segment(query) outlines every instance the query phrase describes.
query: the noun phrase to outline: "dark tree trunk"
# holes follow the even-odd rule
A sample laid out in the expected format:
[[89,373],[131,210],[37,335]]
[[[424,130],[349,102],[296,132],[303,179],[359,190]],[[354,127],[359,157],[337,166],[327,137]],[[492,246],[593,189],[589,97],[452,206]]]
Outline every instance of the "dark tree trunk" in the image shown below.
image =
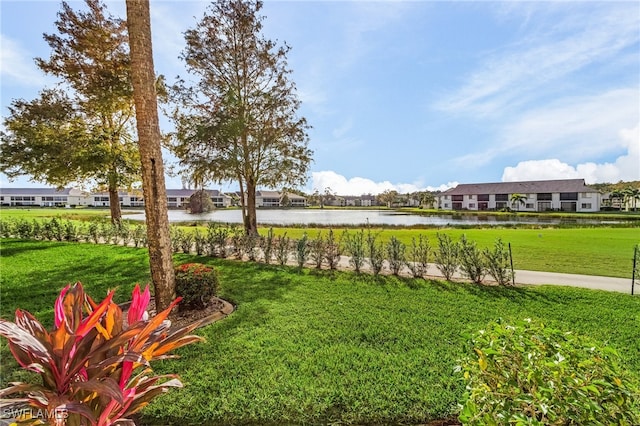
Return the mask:
[[110,185],[108,189],[109,195],[109,202],[110,208],[111,222],[115,225],[120,224],[122,215],[121,213],[121,209],[119,197],[118,190],[117,186]]
[[248,235],[258,235],[257,224],[256,201],[256,187],[255,183],[248,179],[247,184],[247,214],[245,226],[245,229]]
[[143,190],[144,195],[151,274],[154,288],[157,310],[163,310],[175,299],[175,280],[172,257],[167,208],[167,201],[163,162],[160,143],[161,139],[157,107],[157,96],[155,86],[155,74],[153,62],[149,4],[149,0],[126,0],[133,84],[140,155],[142,166]]

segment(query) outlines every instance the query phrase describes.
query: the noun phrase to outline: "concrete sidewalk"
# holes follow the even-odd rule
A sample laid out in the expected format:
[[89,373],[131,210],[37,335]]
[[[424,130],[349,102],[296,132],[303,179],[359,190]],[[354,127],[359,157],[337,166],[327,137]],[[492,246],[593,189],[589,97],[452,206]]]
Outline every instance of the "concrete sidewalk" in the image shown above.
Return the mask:
[[[584,275],[519,270],[515,270],[515,279],[516,285],[556,285],[578,287],[592,289],[618,292],[631,294],[631,279]],[[438,279],[443,276],[434,264],[430,264],[426,276]],[[345,256],[341,256],[339,264],[339,269],[347,270],[352,269],[349,263],[349,257]],[[640,295],[640,277],[637,277],[634,293]],[[386,274],[390,273],[388,264],[385,260],[382,274]],[[410,276],[410,271],[406,267],[401,270],[401,276]],[[362,268],[363,272],[371,272],[366,261],[365,266]],[[455,273],[453,279],[464,279],[461,274]],[[486,281],[490,283],[491,277],[487,276]]]

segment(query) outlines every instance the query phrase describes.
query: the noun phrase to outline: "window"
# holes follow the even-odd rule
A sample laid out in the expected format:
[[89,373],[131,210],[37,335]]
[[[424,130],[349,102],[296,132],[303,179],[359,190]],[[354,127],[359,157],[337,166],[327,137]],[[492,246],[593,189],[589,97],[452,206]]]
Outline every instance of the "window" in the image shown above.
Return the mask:
[[463,201],[463,195],[453,195],[452,197],[452,201]]
[[448,208],[449,206],[448,202],[447,204],[446,202],[444,205],[444,208]]
[[477,196],[478,200],[479,201],[489,201],[489,194],[481,194]]
[[469,206],[469,208],[474,209],[475,209],[475,203],[470,203]]
[[472,200],[474,199],[474,195],[469,195],[469,199]]
[[447,196],[446,194],[444,197],[445,200],[448,200],[449,198],[448,194]]
[[533,203],[526,203],[525,206],[525,208],[529,209],[533,209],[534,206]]
[[107,202],[109,201],[109,197],[104,197],[96,196],[95,198],[94,196],[94,201],[97,202]]
[[592,204],[590,203],[582,203],[581,206],[582,209],[590,209],[592,208]]
[[590,198],[592,197],[592,193],[582,193],[581,196],[582,194],[582,198]]
[[538,193],[537,196],[537,200],[540,201],[551,201],[552,199],[552,194],[550,193]]
[[560,200],[563,201],[576,201],[578,198],[578,194],[577,192],[574,192],[570,193],[560,193]]
[[168,197],[168,202],[175,202],[173,203],[177,202],[177,197]]
[[509,201],[509,194],[496,194],[495,197],[495,201]]
[[496,202],[496,209],[504,209],[508,206],[506,202]]

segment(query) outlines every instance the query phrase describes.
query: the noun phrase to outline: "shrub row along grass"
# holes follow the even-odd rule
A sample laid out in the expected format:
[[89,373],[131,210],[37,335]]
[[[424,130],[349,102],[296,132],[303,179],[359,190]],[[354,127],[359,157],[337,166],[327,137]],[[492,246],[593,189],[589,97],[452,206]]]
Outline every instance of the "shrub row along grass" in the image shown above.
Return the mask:
[[[561,287],[509,288],[480,286],[313,270],[222,260],[182,254],[175,256],[176,263],[200,262],[219,268],[222,297],[237,304],[237,311],[225,320],[198,330],[208,341],[179,350],[182,359],[161,362],[156,373],[179,372],[187,387],[161,397],[144,411],[143,424],[193,424],[342,422],[361,423],[417,423],[456,415],[465,387],[453,368],[464,355],[465,339],[462,334],[483,328],[490,321],[501,317],[511,321],[533,318],[564,330],[571,330],[619,349],[626,370],[640,377],[640,298],[628,295]],[[52,304],[61,286],[80,279],[93,297],[102,298],[108,288],[120,287],[116,295],[121,298],[129,294],[134,283],[149,280],[147,250],[112,246],[12,240],[2,240],[1,315],[7,318],[17,306],[29,310],[50,326],[53,317]],[[8,361],[10,357],[3,342],[3,381],[24,379]]]
[[[421,237],[429,241],[432,248],[437,245],[437,232],[459,241],[463,236],[477,244],[479,250],[490,249],[498,238],[512,245],[515,269],[632,278],[633,247],[640,242],[640,228],[600,228],[559,229],[555,228],[531,229],[367,229],[376,236],[376,242],[387,244],[392,238],[408,247]],[[87,222],[57,218],[46,220],[30,219],[9,215],[0,219],[0,236],[11,236],[30,237],[38,227],[39,240],[46,233],[52,234],[51,238],[63,240],[86,239],[140,245],[145,245],[146,236],[143,224],[124,221],[120,228],[114,228],[109,223],[96,221]],[[327,237],[330,229],[304,228],[261,229],[262,236],[278,239],[285,236],[293,244],[306,236],[309,242]],[[210,231],[205,226],[171,226],[175,252],[184,249],[180,246],[186,242],[189,250],[198,249],[198,235],[204,239]],[[239,227],[228,228],[213,224],[219,230],[226,229],[227,239],[242,234]],[[46,230],[44,225],[56,219],[58,233]],[[337,241],[343,237],[344,229],[334,229],[333,233]],[[348,233],[354,235],[360,231],[349,228]],[[251,244],[259,245],[257,240]],[[347,253],[344,246],[342,252]]]

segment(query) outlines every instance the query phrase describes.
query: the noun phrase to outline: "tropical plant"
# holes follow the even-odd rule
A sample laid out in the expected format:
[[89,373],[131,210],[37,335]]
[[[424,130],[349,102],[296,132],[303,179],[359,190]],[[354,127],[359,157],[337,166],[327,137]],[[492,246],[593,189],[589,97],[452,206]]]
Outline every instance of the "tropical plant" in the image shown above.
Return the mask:
[[326,242],[319,231],[317,238],[309,242],[309,255],[314,264],[317,269],[321,269],[325,257],[326,247]]
[[303,268],[305,264],[309,257],[309,246],[308,237],[306,231],[301,238],[296,241],[296,262],[299,268]]
[[640,425],[640,413],[638,401],[640,394],[637,382],[633,381],[619,365],[619,356],[614,349],[576,335],[547,327],[543,324],[527,319],[513,324],[500,320],[490,323],[485,329],[472,334],[469,345],[468,355],[456,370],[463,374],[467,391],[459,417],[463,424],[471,426],[501,425]]
[[275,252],[277,260],[280,265],[284,265],[288,262],[290,244],[291,242],[289,236],[288,238],[285,231],[284,235],[278,237],[275,241]]
[[270,263],[272,259],[274,244],[274,237],[273,228],[270,227],[268,231],[266,236],[261,237],[260,245],[262,249],[263,255],[264,260],[266,264]]
[[17,309],[14,323],[0,318],[0,335],[6,338],[14,358],[22,368],[39,374],[42,379],[40,383],[15,383],[0,391],[4,413],[17,413],[22,424],[44,424],[34,413],[45,413],[55,417],[44,419],[53,425],[74,425],[89,424],[99,426],[119,424],[133,424],[130,416],[143,408],[156,396],[182,384],[177,375],[154,376],[150,366],[151,361],[170,358],[169,351],[203,339],[189,334],[199,323],[180,328],[172,328],[167,318],[180,299],[174,300],[168,308],[149,318],[146,311],[150,298],[149,286],[143,291],[136,285],[125,323],[122,309],[113,302],[113,291],[100,303],[96,303],[84,290],[81,283],[64,287],[55,303],[55,326],[50,332],[29,312]]
[[332,228],[329,228],[326,239],[325,244],[325,249],[324,254],[328,264],[329,268],[333,270],[336,269],[342,253],[342,236],[336,238]]
[[219,289],[219,281],[218,274],[214,267],[198,263],[190,263],[180,265],[175,268],[176,290],[176,294],[183,299],[179,307],[180,310],[187,309],[201,309],[207,306],[212,297],[216,295]]
[[525,205],[527,198],[527,196],[523,194],[515,193],[511,195],[510,200],[512,207],[515,206],[517,211],[518,210],[520,205]]
[[370,227],[367,227],[366,242],[367,251],[370,264],[374,275],[378,275],[381,271],[383,267],[384,263],[384,247],[383,243],[377,241],[378,234],[373,232]]

